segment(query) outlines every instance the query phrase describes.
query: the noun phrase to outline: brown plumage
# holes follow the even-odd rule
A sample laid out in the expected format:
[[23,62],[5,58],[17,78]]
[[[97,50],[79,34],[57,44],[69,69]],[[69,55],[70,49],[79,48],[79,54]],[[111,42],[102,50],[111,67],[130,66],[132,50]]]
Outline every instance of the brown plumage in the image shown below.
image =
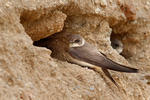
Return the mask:
[[[117,63],[106,57],[103,53],[99,52],[97,48],[96,48],[92,45],[85,41],[80,35],[74,34],[70,36],[70,46],[69,51],[68,51],[70,55],[73,59],[70,61],[73,63],[75,63],[82,66],[86,66],[90,68],[97,69],[98,66],[100,69],[101,67],[103,71],[112,82],[117,85],[113,78],[111,76],[108,70],[108,69],[121,72],[133,73],[137,73],[138,71],[138,69],[127,67],[129,66],[122,65]],[[97,67],[93,67],[96,66],[97,66]]]
[[84,45],[83,46],[75,47],[70,47],[69,49],[69,53],[73,58],[78,60],[81,61],[86,62],[93,65],[108,69],[116,71],[125,72],[131,73],[138,72],[138,69],[128,67],[124,65],[119,64],[106,57],[105,55],[100,52],[92,45],[91,45],[85,41]]

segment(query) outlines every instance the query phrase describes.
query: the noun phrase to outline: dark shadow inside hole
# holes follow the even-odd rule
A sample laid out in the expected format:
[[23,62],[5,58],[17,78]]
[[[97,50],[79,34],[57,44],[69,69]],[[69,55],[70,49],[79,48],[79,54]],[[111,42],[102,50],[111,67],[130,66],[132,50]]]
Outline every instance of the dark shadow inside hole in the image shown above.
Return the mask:
[[46,47],[47,49],[51,49],[47,47],[47,43],[50,39],[50,37],[46,37],[46,38],[41,39],[37,41],[34,41],[33,44],[35,46],[42,47]]
[[67,45],[69,44],[67,38],[68,40],[67,36],[68,38],[68,34],[63,34],[61,31],[60,33],[56,33],[46,38],[40,39],[42,40],[34,41],[33,45],[35,46],[42,47],[46,47],[46,48],[51,50],[52,52],[50,56],[59,60],[63,61],[67,61],[66,53],[68,49],[69,46]]
[[[49,36],[45,38],[38,40],[39,41],[34,41],[33,44],[34,46],[43,47],[44,47],[52,51],[51,55],[50,56],[54,58],[55,58],[55,54],[53,57],[53,54],[55,50],[54,48],[56,47],[51,47],[54,45],[51,46],[52,41],[53,43],[53,35],[51,36]],[[53,49],[54,49],[54,50],[53,51]]]

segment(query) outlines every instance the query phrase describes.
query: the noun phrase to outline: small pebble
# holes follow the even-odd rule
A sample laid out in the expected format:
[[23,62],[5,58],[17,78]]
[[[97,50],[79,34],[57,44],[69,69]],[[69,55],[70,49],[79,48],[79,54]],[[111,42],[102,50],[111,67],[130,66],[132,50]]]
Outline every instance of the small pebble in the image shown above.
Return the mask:
[[91,86],[90,89],[91,90],[93,91],[95,89],[94,86]]

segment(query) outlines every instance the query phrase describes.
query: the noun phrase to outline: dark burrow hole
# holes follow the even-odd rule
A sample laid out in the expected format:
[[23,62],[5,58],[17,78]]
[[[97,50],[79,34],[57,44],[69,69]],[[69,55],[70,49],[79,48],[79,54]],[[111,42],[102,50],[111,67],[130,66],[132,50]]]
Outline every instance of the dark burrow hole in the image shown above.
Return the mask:
[[112,48],[114,49],[122,56],[126,59],[130,59],[128,58],[132,57],[132,53],[127,49],[127,46],[131,44],[128,42],[130,42],[127,38],[126,40],[126,36],[129,35],[127,33],[121,34],[117,34],[113,32],[112,31],[110,38]]
[[41,39],[37,41],[34,41],[33,44],[35,46],[41,47],[45,47],[53,52],[51,54],[50,56],[59,60],[63,61],[67,61],[66,53],[68,49],[69,45],[68,47],[68,42],[67,38],[68,34],[63,34],[62,32],[60,33],[56,33],[52,35],[45,38]]
[[[43,47],[48,48],[46,49],[54,50],[50,47],[52,46],[49,46],[49,42],[50,44],[53,40],[53,35],[51,36],[49,36],[45,38],[35,41],[33,43],[34,46]],[[56,32],[55,34],[57,34]]]
[[[33,42],[33,45],[36,46],[40,47],[44,47],[52,51],[52,56],[53,54],[54,50],[53,52],[53,46],[52,48],[53,44],[50,44],[55,41],[55,34],[58,34],[56,33],[52,35],[47,37]],[[56,41],[57,41],[57,40],[56,39]],[[56,46],[55,45],[55,47],[56,47]]]

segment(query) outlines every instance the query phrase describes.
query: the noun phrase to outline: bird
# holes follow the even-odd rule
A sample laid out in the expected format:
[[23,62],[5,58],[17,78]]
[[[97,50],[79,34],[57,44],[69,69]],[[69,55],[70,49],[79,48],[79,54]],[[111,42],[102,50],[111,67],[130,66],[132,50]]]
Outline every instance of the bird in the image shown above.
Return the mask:
[[122,53],[123,49],[123,44],[120,40],[116,38],[117,39],[111,39],[111,45],[113,48],[114,49],[120,54]]
[[95,46],[87,42],[81,35],[77,34],[71,34],[69,37],[69,45],[68,52],[72,59],[70,60],[69,61],[69,62],[82,66],[91,68],[97,70],[100,68],[102,69],[102,70],[105,74],[114,84],[118,86],[118,85],[112,77],[108,70],[112,70],[120,72],[135,73],[137,73],[139,70],[135,68],[133,68],[117,63],[109,58],[104,54],[98,50]]

